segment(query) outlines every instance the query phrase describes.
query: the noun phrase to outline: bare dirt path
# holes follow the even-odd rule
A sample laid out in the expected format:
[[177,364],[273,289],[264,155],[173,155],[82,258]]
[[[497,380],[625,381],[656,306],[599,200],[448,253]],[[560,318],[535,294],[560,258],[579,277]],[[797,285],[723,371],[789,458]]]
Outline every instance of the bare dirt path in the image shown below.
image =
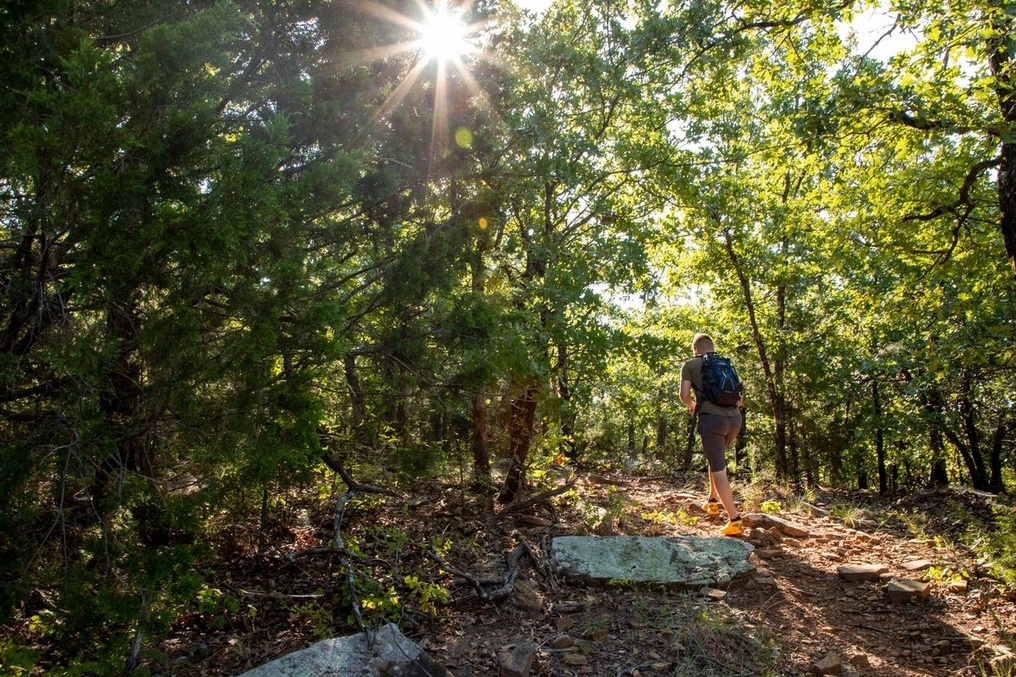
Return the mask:
[[[555,534],[716,535],[723,522],[699,510],[704,476],[648,478],[586,474],[571,491],[513,515],[491,518],[491,504],[457,488],[431,484],[416,488],[403,499],[375,499],[348,510],[343,527],[349,538],[377,546],[369,555],[420,581],[451,583],[452,577],[427,556],[423,544],[446,544],[444,562],[475,577],[504,577],[505,555],[523,543],[534,555],[520,559],[510,595],[498,601],[479,601],[470,585],[455,588],[446,603],[427,610],[417,596],[401,619],[402,630],[458,677],[498,674],[506,655],[528,646],[535,653],[533,675],[811,675],[820,660],[839,660],[840,674],[884,676],[992,675],[988,663],[1014,644],[1016,595],[1006,594],[956,538],[960,513],[969,519],[990,517],[990,498],[955,490],[885,501],[866,495],[816,494],[812,506],[842,506],[831,516],[759,487],[740,487],[739,496],[748,509],[762,507],[805,530],[807,536],[779,539],[759,529],[745,536],[757,547],[750,559],[759,572],[746,584],[723,591],[671,590],[642,586],[574,587],[554,580],[539,560]],[[150,670],[165,675],[233,675],[328,636],[343,634],[344,620],[333,612],[342,605],[343,575],[336,558],[327,555],[287,556],[330,542],[333,516],[320,503],[294,509],[292,523],[277,526],[278,551],[258,557],[245,552],[239,539],[235,557],[216,566],[218,589],[240,602],[233,611],[182,618],[175,635],[161,647],[170,660]],[[846,581],[837,573],[844,564],[881,564],[894,576],[931,582],[931,595],[923,601],[899,603],[888,600],[884,581]],[[915,560],[927,560],[922,570],[908,570]]]

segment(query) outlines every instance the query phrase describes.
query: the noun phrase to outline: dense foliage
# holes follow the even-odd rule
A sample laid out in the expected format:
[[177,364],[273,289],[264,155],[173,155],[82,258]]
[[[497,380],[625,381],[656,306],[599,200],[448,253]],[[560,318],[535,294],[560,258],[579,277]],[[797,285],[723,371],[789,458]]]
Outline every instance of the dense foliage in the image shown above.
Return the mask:
[[[286,489],[313,477],[326,453],[344,462],[418,473],[465,465],[476,489],[514,499],[528,470],[552,459],[674,467],[690,462],[677,378],[694,331],[711,331],[748,383],[748,437],[738,468],[788,481],[892,490],[955,482],[998,493],[1012,486],[1016,441],[1016,152],[1013,148],[1016,17],[1008,6],[978,0],[881,7],[894,20],[883,39],[907,37],[893,57],[862,53],[848,27],[869,9],[861,3],[557,2],[540,16],[484,0],[466,8],[477,51],[443,63],[430,60],[411,44],[426,13],[416,2],[15,0],[0,7],[0,130],[0,618],[35,613],[39,631],[57,637],[67,663],[108,674],[138,632],[158,635],[201,585],[192,568],[208,529],[224,515],[269,511]],[[510,461],[505,485],[493,487],[492,453]]]

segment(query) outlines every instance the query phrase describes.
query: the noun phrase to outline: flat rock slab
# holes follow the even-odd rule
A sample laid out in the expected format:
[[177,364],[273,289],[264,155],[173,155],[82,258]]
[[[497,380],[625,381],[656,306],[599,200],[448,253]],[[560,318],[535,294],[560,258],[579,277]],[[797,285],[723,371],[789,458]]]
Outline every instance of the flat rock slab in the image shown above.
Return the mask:
[[889,572],[888,567],[878,564],[850,564],[837,567],[838,575],[846,581],[875,581],[880,580],[881,576]]
[[371,643],[364,633],[322,641],[305,649],[293,652],[271,662],[246,672],[238,677],[450,677],[450,672],[438,665],[411,640],[404,636],[394,624],[388,624],[373,632]]
[[898,578],[892,578],[887,585],[887,594],[892,602],[905,602],[913,600],[924,600],[930,595],[931,583]]
[[620,536],[597,537],[593,536],[561,536],[553,539],[551,545],[551,562],[557,574],[572,583],[621,581],[657,583],[675,587],[721,587],[751,575],[755,568],[747,561],[753,546],[735,538],[679,536],[668,537]]

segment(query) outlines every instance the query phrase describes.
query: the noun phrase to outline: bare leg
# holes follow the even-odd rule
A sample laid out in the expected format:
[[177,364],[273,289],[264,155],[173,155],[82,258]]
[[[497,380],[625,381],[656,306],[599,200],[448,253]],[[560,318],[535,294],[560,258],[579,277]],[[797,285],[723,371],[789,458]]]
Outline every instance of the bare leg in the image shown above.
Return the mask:
[[713,472],[709,472],[709,478],[710,488],[708,498],[711,499],[718,499],[719,497],[715,481]]
[[739,515],[733,499],[732,493],[726,471],[725,469],[717,472],[710,472],[710,478],[711,490],[715,490],[726,511],[729,519],[733,519]]

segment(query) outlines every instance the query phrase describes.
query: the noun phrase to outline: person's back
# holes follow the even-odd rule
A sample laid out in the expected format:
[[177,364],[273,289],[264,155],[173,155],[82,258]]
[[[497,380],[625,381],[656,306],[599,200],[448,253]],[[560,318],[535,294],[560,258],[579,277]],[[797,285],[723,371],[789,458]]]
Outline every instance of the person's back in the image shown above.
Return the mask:
[[[698,333],[693,339],[692,345],[695,356],[682,365],[680,398],[698,420],[698,430],[702,441],[703,451],[709,465],[710,487],[709,497],[703,508],[708,514],[718,514],[721,501],[728,515],[728,524],[721,530],[724,535],[740,535],[743,531],[727,477],[725,456],[727,447],[736,440],[743,422],[740,408],[743,404],[743,395],[739,391],[739,379],[736,384],[738,391],[736,401],[732,404],[719,404],[708,399],[704,373],[706,364],[716,353],[714,342],[708,334]],[[694,389],[695,399],[690,396]]]

